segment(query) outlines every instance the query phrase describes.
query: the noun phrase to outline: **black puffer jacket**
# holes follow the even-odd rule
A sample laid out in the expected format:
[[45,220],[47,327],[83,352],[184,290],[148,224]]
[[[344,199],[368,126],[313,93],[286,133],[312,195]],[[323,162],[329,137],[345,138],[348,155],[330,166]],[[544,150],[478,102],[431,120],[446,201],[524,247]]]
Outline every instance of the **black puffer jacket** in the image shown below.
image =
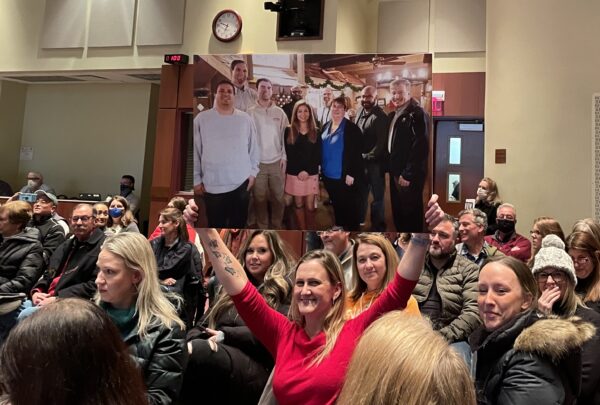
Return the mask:
[[49,216],[38,217],[34,216],[28,226],[36,228],[40,232],[39,239],[43,247],[43,257],[45,266],[47,266],[51,256],[54,252],[65,240],[65,232],[62,226],[55,219],[48,215]]
[[176,280],[175,285],[169,287],[170,291],[183,295],[184,288],[186,280],[195,274],[192,258],[192,251],[195,247],[188,241],[178,240],[176,244],[170,247],[165,246],[165,237],[161,236],[150,241],[154,253],[157,260],[158,270],[158,275],[160,280],[164,280],[168,278],[172,278]]
[[43,249],[39,239],[39,231],[34,228],[26,228],[22,232],[12,236],[4,238],[0,241],[0,293],[15,293],[19,292],[28,293],[35,282],[40,276],[43,269]]
[[473,359],[476,373],[476,383],[478,394],[478,403],[483,405],[528,404],[552,405],[565,404],[573,404],[580,389],[581,371],[581,346],[595,334],[593,326],[577,318],[563,319],[541,319],[533,312],[529,311],[520,315],[497,330],[490,333],[485,331],[483,326],[476,330],[469,339],[472,351],[476,352]]
[[123,339],[129,347],[132,356],[143,373],[143,378],[147,388],[149,405],[160,405],[177,404],[187,360],[188,353],[185,341],[185,333],[177,324],[170,330],[163,325],[151,327],[146,336],[142,338],[137,334],[137,327]]

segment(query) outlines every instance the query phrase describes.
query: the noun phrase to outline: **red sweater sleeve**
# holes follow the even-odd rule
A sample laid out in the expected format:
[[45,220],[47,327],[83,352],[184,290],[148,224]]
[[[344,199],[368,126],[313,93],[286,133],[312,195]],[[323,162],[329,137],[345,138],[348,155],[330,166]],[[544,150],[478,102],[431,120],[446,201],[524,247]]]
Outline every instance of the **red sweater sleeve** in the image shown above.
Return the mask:
[[269,351],[275,359],[280,336],[283,336],[286,331],[294,326],[292,322],[283,315],[269,306],[254,286],[248,281],[242,291],[238,294],[231,297],[238,312],[251,331]]
[[356,321],[359,328],[363,330],[382,315],[393,310],[401,310],[405,308],[413,290],[416,285],[418,280],[413,281],[405,279],[396,273],[395,277],[376,301],[365,311],[349,323]]

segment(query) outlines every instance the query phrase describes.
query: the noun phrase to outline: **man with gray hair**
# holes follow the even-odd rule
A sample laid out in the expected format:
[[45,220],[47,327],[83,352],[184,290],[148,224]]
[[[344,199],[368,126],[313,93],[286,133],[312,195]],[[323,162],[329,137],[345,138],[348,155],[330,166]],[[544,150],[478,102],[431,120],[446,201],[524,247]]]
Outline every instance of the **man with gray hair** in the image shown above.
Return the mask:
[[445,218],[432,230],[430,238],[431,242],[425,262],[425,266],[413,293],[419,304],[419,308],[422,314],[430,318],[434,329],[441,333],[446,339],[466,360],[470,364],[471,353],[466,339],[480,324],[477,302],[477,285],[479,273],[479,267],[464,257],[457,254],[455,247],[455,243],[458,233],[458,224],[454,218],[446,214]]
[[390,90],[395,111],[388,115],[391,121],[388,134],[387,151],[389,155],[389,179],[393,218],[396,230],[400,232],[420,232],[424,229],[423,218],[423,189],[426,179],[429,148],[428,143],[428,116],[421,106],[411,96],[411,82],[405,79],[398,79],[390,82]]
[[485,241],[497,248],[506,255],[514,257],[524,262],[528,261],[531,255],[531,242],[523,236],[517,233],[515,228],[517,220],[515,206],[508,203],[502,203],[497,210],[496,222],[498,226],[497,231],[492,235],[485,236]]
[[456,249],[459,255],[463,256],[476,264],[481,268],[482,264],[488,257],[495,256],[505,256],[498,249],[488,244],[484,239],[487,227],[487,215],[479,209],[474,208],[461,211],[458,215],[460,243],[456,245]]

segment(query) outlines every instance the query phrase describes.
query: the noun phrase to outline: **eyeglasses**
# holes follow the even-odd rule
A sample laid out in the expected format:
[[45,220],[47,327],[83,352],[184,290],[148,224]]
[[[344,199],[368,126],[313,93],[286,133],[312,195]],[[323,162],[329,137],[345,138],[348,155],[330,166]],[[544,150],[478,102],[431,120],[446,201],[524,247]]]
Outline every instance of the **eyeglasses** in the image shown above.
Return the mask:
[[319,236],[327,234],[330,234],[336,232],[345,230],[344,229],[344,228],[340,226],[334,226],[324,231],[317,231],[317,235]]
[[549,276],[550,277],[551,276],[554,281],[558,283],[563,282],[566,278],[566,274],[562,271],[556,271],[551,273],[541,272],[536,275],[537,280],[540,282],[546,282]]
[[71,220],[73,223],[77,223],[80,219],[83,222],[87,222],[93,218],[92,216],[73,216],[71,219]]
[[583,265],[590,263],[590,258],[582,256],[581,257],[575,258],[572,257],[573,262],[574,264]]

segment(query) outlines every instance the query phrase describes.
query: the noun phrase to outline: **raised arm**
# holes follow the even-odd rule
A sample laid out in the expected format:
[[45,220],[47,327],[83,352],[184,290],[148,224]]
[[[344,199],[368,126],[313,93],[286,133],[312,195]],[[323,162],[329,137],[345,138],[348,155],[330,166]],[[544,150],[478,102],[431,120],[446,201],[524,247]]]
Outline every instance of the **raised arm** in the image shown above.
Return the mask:
[[248,281],[247,277],[241,265],[223,242],[218,233],[214,228],[206,229],[197,229],[197,232],[209,257],[216,275],[221,284],[228,295],[237,295],[242,291]]
[[[426,253],[428,249],[430,238],[428,233],[415,233],[412,237],[407,249],[398,266],[397,271],[399,275],[408,280],[418,280],[423,267]],[[444,217],[444,213],[437,203],[438,198],[437,194],[433,194],[427,205],[427,210],[425,214],[425,218],[427,225],[430,230],[439,224]]]

